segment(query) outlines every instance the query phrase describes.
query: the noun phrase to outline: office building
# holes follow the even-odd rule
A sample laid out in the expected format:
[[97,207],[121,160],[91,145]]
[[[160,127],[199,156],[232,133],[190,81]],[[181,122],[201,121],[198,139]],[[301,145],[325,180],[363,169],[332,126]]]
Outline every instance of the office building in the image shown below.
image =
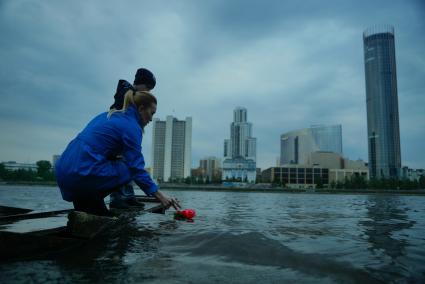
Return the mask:
[[369,173],[371,178],[395,178],[400,176],[401,164],[399,120],[398,105],[397,82],[395,53],[394,28],[390,26],[384,26],[382,27],[374,27],[366,30],[363,34],[366,93],[368,140]]
[[343,183],[347,179],[349,180],[357,176],[357,177],[361,177],[365,180],[369,180],[369,172],[367,168],[359,168],[355,169],[330,169],[329,172],[329,183],[335,183],[339,182]]
[[180,180],[187,177],[190,177],[191,171],[191,151],[192,129],[192,121],[191,117],[187,117],[186,120],[179,120],[171,116],[167,116],[166,120],[162,121],[158,119],[154,119],[153,123],[152,146],[152,163],[151,167],[152,171],[152,177],[160,181],[165,181]]
[[406,166],[405,165],[402,169],[402,178],[405,179],[412,181],[418,181],[422,178],[420,177],[425,177],[425,170],[423,169],[413,169]]
[[252,137],[252,123],[249,123],[247,119],[247,109],[242,107],[237,107],[233,113],[233,121],[230,128],[230,139],[225,139],[224,144],[224,158],[222,170],[222,180],[237,180],[251,182],[255,182],[256,178],[256,138]]
[[207,157],[205,158],[200,160],[199,169],[200,167],[202,177],[206,180],[207,179],[210,181],[221,180],[221,159],[216,157]]
[[319,184],[327,188],[332,183],[343,182],[347,179],[350,179],[356,176],[364,177],[363,178],[368,181],[368,168],[358,169],[333,169],[318,167],[312,167],[293,165],[294,166],[274,167],[268,168],[262,172],[262,182],[278,184],[282,184],[289,188],[299,189],[314,188]]
[[340,169],[361,170],[367,170],[368,168],[363,160],[352,160],[345,158],[339,154],[330,152],[319,151],[321,152],[314,152],[309,155],[308,159],[307,166],[334,169]]
[[262,172],[262,182],[279,184],[283,184],[287,187],[292,188],[315,188],[319,184],[326,186],[329,184],[329,169],[325,168],[315,167],[309,167],[294,165],[292,166],[276,167],[272,167],[267,169]]
[[305,129],[295,130],[281,135],[281,148],[280,165],[289,165],[293,164],[300,165],[307,165],[309,155],[314,152],[323,151],[336,153],[342,155],[342,125],[316,125]]
[[37,164],[27,163],[19,163],[15,161],[9,161],[5,162],[2,162],[2,165],[3,163],[5,169],[11,171],[25,170],[30,171],[37,171],[38,167]]

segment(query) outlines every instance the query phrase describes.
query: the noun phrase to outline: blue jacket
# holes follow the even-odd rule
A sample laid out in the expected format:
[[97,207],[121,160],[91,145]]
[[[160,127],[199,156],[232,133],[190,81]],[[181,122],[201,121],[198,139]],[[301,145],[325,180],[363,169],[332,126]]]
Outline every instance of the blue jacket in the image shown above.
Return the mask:
[[[55,168],[56,177],[64,200],[72,201],[77,197],[82,197],[90,195],[101,195],[105,192],[123,185],[133,180],[147,195],[151,195],[158,190],[157,186],[151,178],[148,172],[144,169],[145,163],[141,150],[141,146],[143,133],[141,125],[141,118],[135,106],[129,106],[125,112],[115,112],[108,118],[106,112],[95,117],[75,139],[71,141],[57,162]],[[124,159],[113,159],[118,155],[122,155]]]

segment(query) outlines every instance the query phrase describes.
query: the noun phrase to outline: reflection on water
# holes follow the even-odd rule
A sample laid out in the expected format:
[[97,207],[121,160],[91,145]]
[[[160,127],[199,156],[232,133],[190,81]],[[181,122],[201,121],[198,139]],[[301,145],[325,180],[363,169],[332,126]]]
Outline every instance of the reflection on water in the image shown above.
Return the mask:
[[363,227],[368,238],[368,241],[371,245],[370,249],[374,252],[382,250],[385,254],[393,259],[394,259],[405,254],[404,249],[408,241],[401,238],[394,238],[393,236],[397,231],[401,231],[412,227],[416,222],[409,219],[406,213],[407,209],[406,205],[401,201],[399,196],[395,196],[385,199],[374,196],[368,197],[367,210],[367,217],[370,219],[359,222],[362,227]]
[[[173,283],[216,283],[251,283],[255,282],[282,283],[422,283],[425,278],[425,219],[424,196],[341,195],[253,193],[186,191],[171,193],[184,202],[183,206],[198,211],[194,223],[174,220],[172,211],[165,214],[139,214],[120,224],[106,235],[84,247],[60,253],[41,260],[19,261],[0,264],[0,278],[6,282],[28,282],[28,278],[36,282],[84,282]],[[61,209],[56,200],[61,197],[55,190],[44,188],[0,188],[0,204],[14,206],[25,191],[27,201],[36,199],[36,210],[51,206],[50,202]],[[43,195],[43,201],[37,200]]]
[[415,220],[409,220],[407,213],[409,206],[404,202],[405,198],[398,196],[392,196],[388,198],[384,198],[375,196],[369,196],[367,204],[367,220],[360,221],[359,224],[363,229],[368,241],[370,245],[369,249],[374,256],[380,261],[380,267],[375,270],[386,276],[386,280],[390,281],[396,277],[402,278],[409,275],[408,267],[405,267],[405,259],[402,257],[406,255],[406,248],[409,244],[409,240],[398,233],[402,233],[416,224]]

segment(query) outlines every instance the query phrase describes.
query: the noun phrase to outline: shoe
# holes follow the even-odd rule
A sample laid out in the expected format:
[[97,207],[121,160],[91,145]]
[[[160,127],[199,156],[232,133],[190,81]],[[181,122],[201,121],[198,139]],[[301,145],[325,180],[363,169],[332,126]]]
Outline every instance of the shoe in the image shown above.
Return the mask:
[[135,198],[131,198],[127,200],[126,199],[126,203],[131,207],[145,208],[145,204],[141,202],[137,201],[137,199]]
[[109,203],[109,207],[111,208],[118,209],[128,209],[130,208],[129,204],[125,201],[121,199],[115,199]]

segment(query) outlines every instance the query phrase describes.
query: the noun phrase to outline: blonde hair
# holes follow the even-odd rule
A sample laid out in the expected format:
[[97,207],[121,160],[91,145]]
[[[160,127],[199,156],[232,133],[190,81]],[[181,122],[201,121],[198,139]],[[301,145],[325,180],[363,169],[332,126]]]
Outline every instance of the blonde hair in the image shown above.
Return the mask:
[[108,113],[108,118],[110,118],[113,113],[120,112],[125,112],[130,105],[135,105],[138,109],[141,105],[142,106],[146,108],[149,107],[153,104],[157,104],[157,100],[154,95],[147,91],[137,91],[129,90],[125,93],[124,98],[124,100],[122,109],[116,110],[118,109],[111,109]]

